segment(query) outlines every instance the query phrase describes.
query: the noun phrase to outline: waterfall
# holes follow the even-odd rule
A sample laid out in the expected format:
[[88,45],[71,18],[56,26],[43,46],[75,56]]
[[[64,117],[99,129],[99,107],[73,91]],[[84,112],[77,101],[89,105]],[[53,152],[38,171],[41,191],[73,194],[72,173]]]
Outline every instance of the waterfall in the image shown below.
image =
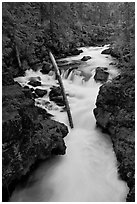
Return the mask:
[[[68,75],[68,71],[62,71],[62,76],[65,89],[68,94],[68,98],[72,114],[74,125],[74,129],[69,131],[69,133],[65,139],[65,143],[67,147],[66,155],[62,156],[57,156],[47,161],[41,163],[41,164],[33,173],[26,182],[25,185],[20,184],[13,193],[10,201],[14,202],[18,201],[27,202],[120,202],[125,201],[128,190],[126,183],[119,179],[117,171],[117,163],[115,155],[113,151],[112,144],[107,134],[102,133],[96,127],[96,122],[93,114],[93,110],[95,106],[96,98],[99,90],[100,84],[95,82],[93,78],[96,66],[100,66],[100,60],[103,65],[104,66],[108,67],[115,77],[117,70],[109,65],[111,58],[106,59],[104,55],[100,55],[103,48],[97,47],[96,49],[91,47],[89,48],[83,48],[84,52],[77,57],[66,58],[66,60],[79,59],[86,54],[90,55],[94,59],[89,61],[91,63],[85,62],[85,65],[77,70],[72,70]],[[25,77],[21,79],[15,79],[21,81],[22,84],[27,82],[28,76],[40,76],[43,83],[42,88],[47,88],[47,82],[49,85],[57,85],[51,72],[49,75],[43,75],[39,72],[30,72],[28,71]],[[61,112],[59,108],[55,109],[56,104],[52,104],[52,108],[48,111],[54,115],[54,119],[68,125],[67,116],[65,112]],[[86,73],[92,74],[87,82],[82,75],[82,70]],[[43,97],[40,103],[41,107],[46,108],[41,102],[48,99]]]

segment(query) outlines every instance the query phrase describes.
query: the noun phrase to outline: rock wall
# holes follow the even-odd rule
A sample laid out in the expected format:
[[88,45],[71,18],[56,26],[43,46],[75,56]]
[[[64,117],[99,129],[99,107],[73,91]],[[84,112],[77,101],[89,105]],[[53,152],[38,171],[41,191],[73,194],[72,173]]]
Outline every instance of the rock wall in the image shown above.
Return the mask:
[[65,154],[66,147],[63,138],[67,135],[68,131],[67,127],[63,124],[55,121],[51,119],[48,113],[44,110],[40,108],[34,106],[34,101],[31,97],[31,91],[28,95],[29,90],[27,90],[27,94],[21,86],[18,84],[12,82],[12,84],[3,86],[2,95],[2,103],[3,107],[2,120],[2,144],[3,142],[2,151],[3,149],[2,158],[2,168],[3,190],[3,201],[7,201],[11,194],[17,182],[25,175],[29,172],[32,166],[40,160],[44,160],[55,154]]
[[94,109],[94,113],[97,123],[104,131],[108,132],[111,138],[118,162],[118,170],[120,175],[122,179],[126,181],[129,188],[129,192],[127,196],[127,201],[131,202],[135,200],[135,182],[134,178],[135,172],[135,150],[134,152],[135,146],[135,110],[134,106],[135,102],[135,90],[134,86],[135,82],[134,83],[135,78],[134,73],[131,69],[130,72],[127,71],[114,79],[112,82],[108,82],[100,87],[100,90],[97,99],[96,104],[96,108]]

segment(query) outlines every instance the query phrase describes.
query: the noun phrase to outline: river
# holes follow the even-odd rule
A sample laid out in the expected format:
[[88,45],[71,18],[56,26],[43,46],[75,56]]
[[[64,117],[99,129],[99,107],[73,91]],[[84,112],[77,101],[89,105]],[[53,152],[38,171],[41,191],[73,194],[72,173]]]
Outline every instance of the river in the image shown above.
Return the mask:
[[[74,129],[69,129],[69,133],[65,139],[65,143],[67,147],[66,154],[62,156],[56,156],[47,161],[41,163],[38,167],[23,184],[19,184],[13,193],[10,201],[13,202],[125,202],[128,191],[126,183],[119,178],[117,170],[117,163],[115,155],[113,151],[112,144],[108,135],[101,132],[96,126],[96,122],[93,114],[93,110],[95,107],[96,98],[101,84],[95,82],[93,77],[95,72],[95,68],[99,66],[108,68],[110,74],[108,79],[110,80],[118,74],[117,68],[109,64],[115,61],[110,56],[104,55],[100,52],[108,46],[103,47],[92,47],[82,48],[83,52],[80,55],[63,59],[69,61],[79,60],[86,55],[93,57],[91,59],[79,66],[79,71],[72,71],[68,77],[66,77],[66,72],[62,73],[63,82],[67,93],[74,124]],[[25,77],[20,77],[16,79],[21,85],[25,85],[30,77],[41,76],[43,86],[38,88],[40,88],[49,90],[52,85],[58,86],[55,80],[54,74],[44,75],[39,71],[35,72],[31,70],[28,70]],[[61,108],[52,102],[50,102],[50,106],[46,107],[50,113],[54,115],[54,119],[68,125],[67,114],[61,111]],[[49,101],[48,94],[42,98],[36,99],[36,105],[43,107],[44,101]],[[83,76],[80,75],[81,71],[90,76],[88,80],[84,80]]]

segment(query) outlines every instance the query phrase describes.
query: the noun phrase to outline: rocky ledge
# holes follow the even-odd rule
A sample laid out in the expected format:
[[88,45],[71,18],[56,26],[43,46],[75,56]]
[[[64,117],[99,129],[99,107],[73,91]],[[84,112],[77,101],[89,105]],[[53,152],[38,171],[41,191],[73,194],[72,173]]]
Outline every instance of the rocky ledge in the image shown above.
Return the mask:
[[31,97],[31,92],[30,94],[26,93],[22,87],[18,84],[11,83],[13,85],[7,85],[3,86],[2,98],[3,108],[2,120],[3,148],[2,159],[3,157],[2,166],[3,174],[2,172],[3,186],[3,201],[7,201],[10,196],[17,183],[22,177],[28,173],[33,165],[40,160],[44,160],[55,154],[65,154],[66,147],[63,138],[67,135],[68,131],[67,127],[63,124],[55,121],[51,119],[50,115],[43,109],[34,106],[34,101]]
[[126,181],[129,188],[129,192],[127,196],[127,202],[131,202],[135,201],[135,182],[134,178],[135,172],[135,150],[134,152],[135,144],[135,107],[134,109],[135,100],[134,75],[131,69],[129,74],[127,70],[126,71],[114,79],[112,82],[108,82],[100,87],[100,90],[97,99],[96,104],[96,108],[94,109],[94,113],[97,123],[97,125],[101,127],[104,131],[108,132],[112,140],[113,145],[114,149],[118,162],[118,170],[121,178]]
[[95,81],[98,82],[98,81],[102,83],[107,81],[109,76],[108,69],[107,67],[97,67],[96,70],[94,77]]

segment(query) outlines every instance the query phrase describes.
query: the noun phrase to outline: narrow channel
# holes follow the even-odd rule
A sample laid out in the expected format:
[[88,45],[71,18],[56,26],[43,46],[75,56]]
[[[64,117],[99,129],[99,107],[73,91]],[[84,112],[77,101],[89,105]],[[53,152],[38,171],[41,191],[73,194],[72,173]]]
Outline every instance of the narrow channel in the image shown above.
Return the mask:
[[[62,72],[63,81],[68,97],[74,123],[74,130],[69,129],[69,133],[65,139],[65,143],[67,147],[66,154],[63,156],[57,156],[47,161],[41,163],[39,166],[28,179],[25,184],[19,184],[13,193],[10,201],[13,202],[125,202],[128,191],[127,184],[120,179],[117,170],[117,163],[115,155],[113,151],[112,144],[108,135],[101,132],[96,126],[96,122],[93,114],[93,110],[95,107],[96,98],[101,84],[95,82],[94,78],[95,68],[99,66],[108,68],[109,76],[109,81],[118,74],[117,68],[109,64],[115,60],[106,55],[101,55],[101,51],[108,46],[103,47],[94,47],[82,48],[83,52],[80,55],[63,59],[69,62],[80,60],[83,56],[91,56],[91,59],[80,65],[78,69],[73,71],[67,76],[67,71]],[[55,80],[54,74],[44,75],[39,71],[35,72],[31,70],[28,70],[25,77],[20,77],[16,79],[21,85],[25,85],[28,81],[29,77],[40,76],[42,80],[43,89],[50,89],[51,86],[57,86],[57,82]],[[53,114],[55,120],[68,124],[66,112],[63,112],[59,106],[49,101],[51,106],[48,111]],[[44,108],[43,101],[47,101],[49,100],[48,95],[36,100],[36,104]]]

